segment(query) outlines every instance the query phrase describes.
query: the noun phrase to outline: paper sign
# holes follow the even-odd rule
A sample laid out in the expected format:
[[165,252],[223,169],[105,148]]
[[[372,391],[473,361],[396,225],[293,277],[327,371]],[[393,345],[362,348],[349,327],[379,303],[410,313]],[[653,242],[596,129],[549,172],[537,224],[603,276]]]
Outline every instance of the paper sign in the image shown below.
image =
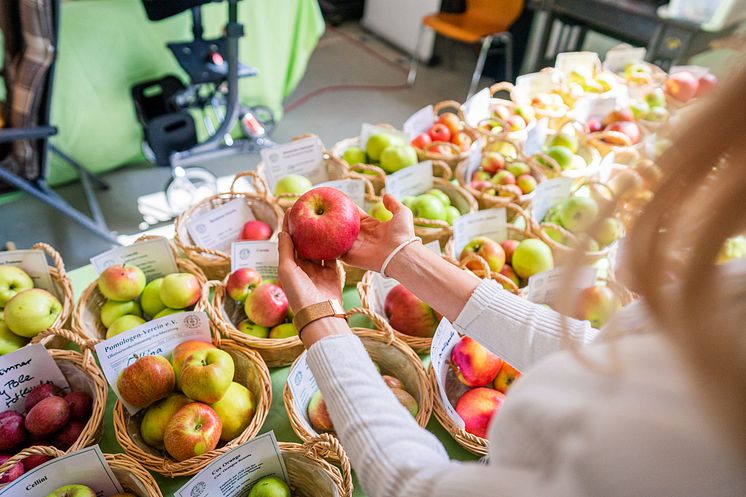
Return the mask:
[[462,216],[456,219],[453,226],[454,255],[457,259],[465,246],[473,239],[480,236],[485,236],[497,242],[501,242],[507,239],[507,218],[505,208],[493,208],[476,212]]
[[231,270],[232,272],[240,268],[253,268],[261,275],[263,279],[276,279],[279,265],[279,260],[278,243],[274,241],[244,241],[232,243],[231,256]]
[[555,76],[555,72],[546,70],[538,72],[523,75],[517,77],[514,92],[516,96],[517,103],[524,104],[529,102],[537,94],[550,92],[554,89],[557,82]]
[[466,174],[466,178],[467,183],[471,181],[475,172],[479,169],[481,163],[483,148],[483,142],[481,137],[471,144],[468,159],[468,164]]
[[385,316],[384,304],[386,297],[391,290],[399,284],[399,282],[392,278],[387,278],[378,273],[376,273],[371,280],[369,298],[371,310],[380,315]]
[[431,344],[431,365],[434,370],[438,385],[438,392],[442,405],[449,416],[459,428],[463,429],[465,425],[463,420],[456,411],[448,398],[446,391],[446,377],[448,373],[451,353],[456,344],[460,342],[460,337],[452,325],[447,319],[443,318],[437,328]]
[[[139,358],[148,355],[160,355],[168,357],[176,346],[185,341],[196,340],[207,342],[211,342],[211,337],[208,316],[203,312],[192,311],[170,315],[151,321],[101,342],[94,347],[96,351],[103,373],[115,393],[119,396],[116,384],[120,372],[133,363]],[[122,401],[130,413],[135,414],[138,409]]]
[[27,250],[17,250],[0,252],[0,265],[9,265],[16,266],[23,270],[30,276],[33,281],[35,288],[42,288],[52,293],[58,297],[57,293],[57,289],[53,282],[47,262],[45,253],[41,250],[29,249]]
[[176,491],[175,497],[243,497],[247,495],[254,484],[261,478],[268,476],[276,476],[289,483],[289,477],[274,432],[269,431],[223,454],[189,480],[187,484]]
[[187,219],[186,227],[195,245],[227,253],[230,249],[230,245],[237,240],[245,223],[255,219],[251,208],[243,198],[237,198],[201,214]]
[[297,361],[294,367],[289,371],[287,379],[289,387],[293,395],[293,402],[296,410],[306,430],[310,433],[316,434],[316,432],[311,426],[307,416],[307,407],[310,400],[313,395],[319,388],[307,362],[307,356],[304,351]]
[[644,61],[646,54],[646,48],[644,47],[618,46],[607,51],[603,64],[603,68],[606,70],[617,73],[624,71],[628,65]]
[[33,344],[21,348],[11,353],[0,356],[0,412],[7,410],[13,410],[21,413],[25,412],[23,399],[37,386],[41,384],[49,383],[69,392],[69,385],[65,377],[47,350],[40,344]]
[[118,247],[90,259],[98,275],[111,265],[122,264],[138,266],[145,274],[148,281],[173,273],[179,272],[171,246],[164,237],[140,242],[124,247]]
[[432,241],[425,244],[424,245],[425,248],[437,254],[438,255],[442,255],[441,246],[440,248],[440,243],[437,239]]
[[570,195],[573,181],[571,178],[559,177],[540,182],[537,186],[535,192],[531,211],[532,219],[537,222],[541,222],[549,209]]
[[540,150],[546,141],[548,127],[548,118],[544,117],[538,121],[531,122],[527,128],[526,139],[523,148],[523,153],[528,156],[532,155]]
[[491,97],[489,88],[484,88],[469,98],[463,105],[464,120],[470,127],[475,127],[482,121],[490,117],[490,103]]
[[555,68],[567,76],[572,72],[578,70],[585,72],[588,71],[590,76],[593,76],[597,68],[601,65],[599,57],[595,52],[586,51],[566,52],[557,54],[555,64]]
[[86,485],[95,491],[97,497],[107,497],[124,491],[107,462],[100,448],[96,446],[84,448],[70,454],[53,459],[25,473],[19,478],[0,489],[0,496],[7,497],[31,497],[51,495],[53,491],[62,486],[76,484]]
[[434,111],[432,105],[428,105],[414,113],[414,114],[407,119],[403,125],[403,131],[408,134],[410,140],[416,136],[429,130],[433,126],[434,120]]
[[566,298],[567,292],[570,291],[577,293],[582,289],[595,285],[597,269],[589,266],[579,268],[573,278],[572,284],[573,288],[569,289],[566,287],[567,283],[567,268],[561,267],[533,275],[528,279],[528,292],[527,299],[532,302],[539,304],[546,304],[550,306],[556,305],[560,302],[560,298]]
[[370,136],[377,134],[385,134],[392,135],[399,138],[404,143],[409,143],[410,139],[408,133],[385,126],[380,126],[364,123],[361,128],[359,143],[359,147],[365,150],[366,148],[367,142]]
[[317,187],[330,187],[345,193],[357,205],[362,208],[365,208],[365,181],[362,179],[342,179],[340,180],[334,180],[320,183],[314,186]]
[[291,174],[307,177],[313,184],[328,180],[328,173],[324,165],[324,146],[317,136],[310,137],[264,149],[260,152],[264,166],[264,174],[272,191],[280,179]]
[[414,196],[422,194],[433,188],[433,175],[432,162],[428,160],[405,168],[386,176],[385,181],[386,192],[392,195],[399,200],[407,196]]
[[675,74],[679,72],[688,72],[692,74],[695,78],[699,78],[706,75],[710,73],[710,70],[706,67],[694,65],[682,65],[680,66],[672,66],[669,71],[669,74]]
[[615,107],[622,105],[617,96],[611,96],[606,95],[602,96],[587,96],[579,98],[572,112],[575,120],[585,123],[591,118],[602,119],[615,110]]

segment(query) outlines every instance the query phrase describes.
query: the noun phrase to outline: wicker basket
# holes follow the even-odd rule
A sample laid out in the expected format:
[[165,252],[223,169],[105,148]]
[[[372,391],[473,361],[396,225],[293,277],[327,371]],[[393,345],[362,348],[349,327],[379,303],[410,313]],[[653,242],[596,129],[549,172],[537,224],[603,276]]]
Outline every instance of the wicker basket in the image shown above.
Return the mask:
[[580,181],[595,179],[598,175],[601,164],[602,156],[599,150],[594,144],[589,136],[581,136],[579,139],[579,146],[577,154],[583,157],[587,165],[585,168],[576,170],[562,170],[559,164],[551,157],[540,151],[534,154],[533,158],[538,166],[545,169],[545,173],[548,178],[552,178],[558,176],[570,178]]
[[183,461],[176,461],[166,453],[149,446],[142,439],[140,433],[140,425],[145,409],[132,416],[118,399],[115,404],[113,414],[115,434],[118,442],[125,452],[141,463],[145,468],[165,476],[171,477],[191,475],[195,474],[211,463],[215,458],[253,438],[258,432],[266,419],[272,402],[272,386],[269,372],[260,355],[230,339],[222,339],[216,329],[213,328],[213,344],[232,356],[235,366],[234,381],[248,388],[256,396],[256,410],[251,421],[244,431],[236,438],[227,443],[221,443],[216,449]]
[[[420,408],[415,420],[422,427],[426,427],[432,412],[433,396],[427,375],[420,359],[407,344],[397,338],[396,333],[382,317],[364,308],[353,308],[348,311],[348,315],[354,315],[358,314],[366,316],[373,322],[377,330],[362,328],[352,328],[353,332],[361,339],[372,360],[380,366],[383,374],[389,373],[400,379],[409,393],[416,399]],[[293,430],[302,440],[307,442],[313,440],[316,434],[309,431],[302,419],[302,414],[297,412],[291,389],[286,382],[282,398]]]
[[[82,292],[76,305],[74,311],[72,318],[72,329],[84,338],[94,340],[105,340],[107,330],[101,322],[100,317],[100,310],[107,299],[101,293],[98,288],[97,281],[94,281]],[[175,258],[179,271],[193,274],[199,281],[201,285],[205,285],[207,281],[202,271],[192,262],[186,259],[177,257],[174,250]],[[137,242],[158,237],[147,236],[138,239]],[[200,301],[194,306],[194,310],[202,310]]]
[[[303,444],[280,442],[279,447],[287,469],[293,496],[300,497],[352,497],[353,487],[349,460],[344,450],[337,439],[333,436],[325,433]],[[327,459],[338,462],[339,467],[332,465]]]
[[[162,497],[162,494],[154,478],[133,459],[125,454],[103,454],[115,477],[125,491],[140,497]],[[23,450],[8,460],[0,468],[0,474],[7,470],[11,465],[31,455],[45,455],[54,458],[62,456],[65,454],[51,446],[35,446]]]
[[[509,141],[517,144],[521,144],[527,139],[527,131],[524,129],[513,131],[507,131],[508,125],[501,119],[493,113],[495,106],[500,105],[508,107],[513,113],[518,105],[515,102],[514,85],[508,82],[502,82],[494,83],[489,89],[491,97],[490,104],[490,117],[478,123],[476,127],[468,127],[476,137],[481,138],[486,145],[495,141]],[[500,123],[501,129],[499,133],[486,132],[479,126],[486,121],[496,121]],[[495,95],[503,91],[510,93],[510,100],[495,97]]]
[[[469,151],[464,151],[458,146],[450,142],[436,142],[431,143],[424,149],[416,149],[418,157],[420,161],[430,160],[437,161],[441,161],[447,164],[454,171],[458,163],[468,157]],[[463,131],[474,142],[479,136],[475,130],[463,124],[464,118],[460,103],[453,100],[446,100],[438,103],[433,106],[434,120],[443,112],[450,111],[457,115],[462,123]],[[439,153],[433,150],[437,146],[447,147],[450,151],[446,154]]]

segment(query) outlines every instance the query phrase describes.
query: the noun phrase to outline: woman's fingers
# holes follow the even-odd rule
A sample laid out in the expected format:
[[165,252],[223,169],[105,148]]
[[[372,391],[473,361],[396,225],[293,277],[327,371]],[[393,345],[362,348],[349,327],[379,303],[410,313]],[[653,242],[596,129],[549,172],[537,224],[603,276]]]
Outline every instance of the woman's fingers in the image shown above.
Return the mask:
[[402,204],[393,196],[389,194],[385,194],[383,198],[383,202],[385,207],[394,215],[398,214],[402,206]]

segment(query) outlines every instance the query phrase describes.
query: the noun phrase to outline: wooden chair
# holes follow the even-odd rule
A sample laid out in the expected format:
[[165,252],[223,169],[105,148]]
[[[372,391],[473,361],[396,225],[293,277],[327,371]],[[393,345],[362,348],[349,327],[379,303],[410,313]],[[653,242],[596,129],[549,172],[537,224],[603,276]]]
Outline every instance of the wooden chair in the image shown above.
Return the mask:
[[467,98],[473,95],[481,77],[485,61],[493,41],[499,41],[503,44],[505,52],[505,70],[506,80],[512,80],[513,66],[513,52],[512,37],[508,30],[521,14],[524,4],[524,0],[467,0],[466,10],[462,13],[439,13],[425,16],[422,21],[415,50],[412,55],[407,82],[411,87],[416,79],[420,44],[426,29],[431,29],[441,36],[460,42],[468,44],[482,43],[479,55],[472,77],[469,91]]

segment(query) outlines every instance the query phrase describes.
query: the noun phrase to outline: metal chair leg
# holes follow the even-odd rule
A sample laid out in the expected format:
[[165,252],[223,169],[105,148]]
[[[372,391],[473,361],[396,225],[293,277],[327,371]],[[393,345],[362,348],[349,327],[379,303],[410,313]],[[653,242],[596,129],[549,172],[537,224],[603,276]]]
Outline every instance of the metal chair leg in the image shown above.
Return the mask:
[[477,62],[472,77],[467,99],[471,97],[475,92],[481,77],[486,59],[494,37],[490,35],[483,39]]
[[512,83],[513,77],[513,39],[511,33],[507,32],[502,32],[504,33],[500,33],[499,38],[502,42],[504,46],[505,60],[505,80]]
[[421,24],[419,29],[416,43],[415,48],[411,56],[410,62],[410,66],[407,78],[407,85],[411,87],[413,86],[416,80],[418,66],[419,60],[419,54],[426,27],[424,24]]

